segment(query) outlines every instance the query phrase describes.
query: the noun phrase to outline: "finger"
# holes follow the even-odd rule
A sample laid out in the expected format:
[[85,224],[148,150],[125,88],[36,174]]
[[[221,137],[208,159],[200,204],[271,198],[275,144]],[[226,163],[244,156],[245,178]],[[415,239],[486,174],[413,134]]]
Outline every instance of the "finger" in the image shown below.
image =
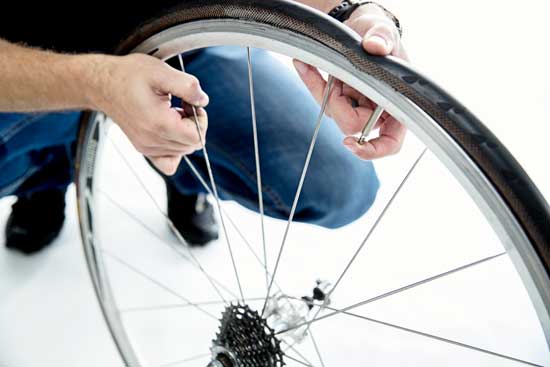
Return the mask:
[[[377,105],[365,97],[357,94],[354,96],[361,101],[360,103],[364,102],[364,104],[358,106],[354,106],[351,101],[349,96],[344,93],[344,90],[347,86],[340,81],[336,81],[329,100],[329,104],[328,108],[330,115],[335,121],[344,134],[351,135],[358,133],[364,128],[366,122],[369,120]],[[385,110],[381,117],[375,123],[374,128],[378,128],[381,123],[390,116]]]
[[205,141],[208,124],[208,118],[205,110],[200,108],[195,110],[197,111],[197,120],[201,133],[200,137],[197,130],[197,126],[193,113],[191,116],[182,118],[180,113],[173,109],[167,112],[166,117],[163,113],[160,118],[164,117],[161,122],[162,128],[157,129],[156,132],[160,138],[179,143],[184,145],[199,146]]
[[[293,60],[295,67],[302,80],[317,102],[318,104],[322,104],[327,83],[317,69],[298,60]],[[345,104],[349,106],[348,110],[352,109],[349,98],[342,95],[343,82],[335,79],[329,98],[328,105],[325,112],[329,117],[335,117],[333,115],[334,109],[338,110],[342,109]]]
[[184,101],[193,105],[204,107],[209,103],[209,97],[201,88],[199,80],[194,76],[173,68],[166,64],[164,64],[163,71],[158,77],[159,89],[165,93],[179,97]]
[[389,118],[387,122],[385,122],[379,137],[368,141],[362,145],[358,143],[355,137],[346,137],[343,142],[346,147],[360,158],[367,160],[379,159],[399,152],[403,144],[406,133],[406,127],[393,118]]
[[377,138],[360,145],[354,137],[346,137],[344,140],[344,145],[351,151],[360,158],[364,160],[370,160],[379,159],[391,155],[396,154],[397,150],[396,149],[397,144],[394,140],[384,136],[382,136]]
[[327,83],[317,69],[307,64],[295,59],[293,63],[300,77],[317,102],[318,104],[322,104],[324,94]]
[[157,157],[168,156],[189,155],[200,149],[200,147],[194,146],[189,146],[183,149],[178,149],[176,150],[168,148],[164,146],[150,146],[152,147],[147,147],[143,149],[140,153],[141,153],[147,156]]
[[153,164],[164,174],[170,176],[174,175],[178,167],[182,157],[181,155],[176,155],[174,156],[148,157]]
[[195,122],[195,113],[197,117],[197,121],[199,125],[200,129],[206,131],[208,126],[208,118],[207,113],[205,109],[200,107],[195,107],[195,109],[190,105],[186,103],[182,103],[182,109],[180,113],[183,118],[188,118]]
[[[348,96],[343,93],[345,86],[341,81],[336,80],[333,85],[326,110],[326,114],[334,119],[342,131],[347,135],[355,134],[363,128],[364,124],[370,117],[373,111],[372,108],[360,106],[354,108]],[[321,105],[327,83],[317,69],[298,60],[294,60],[295,67],[303,82],[310,91],[317,102]],[[366,101],[366,97],[362,96]]]
[[400,37],[397,28],[389,21],[380,21],[369,28],[364,37],[362,43],[365,50],[374,55],[386,56],[391,54],[395,50],[399,48],[400,42]]
[[370,99],[363,95],[355,89],[345,84],[344,83],[342,90],[342,94],[349,97],[353,99],[357,102],[359,106],[367,107],[374,110],[376,108],[376,104],[370,100]]
[[185,154],[184,152],[200,147],[200,143],[195,144],[187,143],[182,143],[178,141],[172,140],[165,137],[161,137],[154,135],[147,138],[147,142],[143,145],[150,148],[159,149],[163,149],[173,151],[174,153],[181,152],[181,154]]
[[363,127],[365,123],[369,119],[373,112],[372,108],[361,106],[353,106],[350,98],[342,93],[343,89],[343,83],[337,80],[335,83],[329,99],[329,104],[327,109],[330,115],[335,121],[339,127],[346,135],[350,135],[358,133]]
[[[377,106],[377,104],[367,97],[363,95],[355,89],[345,84],[343,86],[342,93],[346,96],[348,96],[358,102],[358,106],[367,107],[368,109],[373,111]],[[391,116],[387,111],[384,111],[381,116],[381,121],[384,121]]]

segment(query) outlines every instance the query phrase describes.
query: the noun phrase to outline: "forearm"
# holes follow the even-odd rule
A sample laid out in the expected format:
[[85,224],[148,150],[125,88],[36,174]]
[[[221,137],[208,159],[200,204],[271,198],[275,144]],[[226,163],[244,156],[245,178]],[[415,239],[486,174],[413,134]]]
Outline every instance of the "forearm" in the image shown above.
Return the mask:
[[19,46],[0,39],[0,111],[9,112],[20,112],[94,108],[91,90],[95,87],[98,74],[97,69],[102,55],[67,55]]

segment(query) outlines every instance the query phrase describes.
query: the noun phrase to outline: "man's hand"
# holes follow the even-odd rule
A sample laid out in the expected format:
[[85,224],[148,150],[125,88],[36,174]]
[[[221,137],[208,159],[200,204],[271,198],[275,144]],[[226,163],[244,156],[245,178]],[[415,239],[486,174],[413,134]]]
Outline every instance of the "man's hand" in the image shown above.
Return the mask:
[[171,95],[179,97],[189,104],[196,105],[199,122],[204,140],[207,127],[207,117],[203,107],[208,104],[208,96],[202,91],[196,78],[172,68],[160,60],[146,55],[112,56],[92,54],[68,55],[20,46],[0,39],[0,111],[16,112],[90,109],[104,111],[121,127],[138,151],[149,157],[154,164],[164,173],[170,175],[175,172],[182,156],[200,148],[201,144],[192,111],[171,108]]
[[[340,128],[347,136],[343,142],[346,147],[359,157],[366,160],[370,160],[380,158],[397,153],[402,147],[406,133],[405,126],[385,112],[379,120],[376,126],[379,130],[379,136],[360,145],[354,136],[360,132],[376,107],[374,103],[354,89],[337,80],[334,84],[329,100],[326,113],[335,120]],[[364,49],[371,54],[380,56],[393,55],[408,60],[404,47],[401,43],[399,33],[393,22],[384,12],[381,8],[373,4],[369,4],[358,8],[346,24],[362,36]],[[295,59],[294,64],[301,78],[317,101],[321,103],[324,92],[327,84],[317,69]]]
[[[134,54],[122,57],[107,57],[96,66],[99,78],[90,98],[97,109],[106,113],[119,125],[138,151],[148,157],[155,166],[168,176],[175,173],[183,155],[187,155],[201,148],[201,138],[199,137],[192,110],[187,107],[183,109],[171,108],[171,96],[173,95],[192,105],[205,107],[208,103],[208,96],[203,92],[197,79],[193,76],[177,70],[151,56]],[[207,130],[207,116],[204,108],[196,108],[203,141]]]

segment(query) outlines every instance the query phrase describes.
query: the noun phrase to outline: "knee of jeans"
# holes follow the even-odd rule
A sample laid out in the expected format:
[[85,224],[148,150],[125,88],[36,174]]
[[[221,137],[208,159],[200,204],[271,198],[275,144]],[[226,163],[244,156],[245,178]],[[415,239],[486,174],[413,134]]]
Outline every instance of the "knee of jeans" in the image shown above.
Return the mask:
[[309,193],[304,192],[303,200],[297,209],[297,219],[309,223],[332,229],[340,228],[353,222],[366,214],[371,207],[375,200],[380,184],[373,165],[369,162],[360,162],[364,164],[347,167],[341,166],[331,171],[331,179],[325,180],[319,179]]

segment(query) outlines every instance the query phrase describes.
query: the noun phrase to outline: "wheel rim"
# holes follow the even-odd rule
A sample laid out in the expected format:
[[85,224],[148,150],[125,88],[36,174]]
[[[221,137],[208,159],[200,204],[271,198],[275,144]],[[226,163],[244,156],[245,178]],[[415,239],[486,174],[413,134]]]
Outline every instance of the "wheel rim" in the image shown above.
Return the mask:
[[[321,46],[313,44],[298,35],[264,26],[260,31],[256,23],[241,21],[220,21],[197,22],[174,27],[151,38],[136,48],[133,52],[149,52],[156,49],[155,56],[164,59],[191,49],[220,45],[235,45],[269,49],[284,55],[297,58],[319,67],[367,95],[401,121],[441,160],[474,199],[495,230],[518,271],[535,307],[537,314],[545,332],[549,331],[548,310],[549,299],[546,275],[542,265],[521,228],[498,194],[471,161],[452,140],[431,118],[408,100],[397,94],[389,87],[367,75],[357,75],[353,68],[342,56]],[[123,322],[119,319],[117,307],[110,292],[109,280],[101,264],[101,256],[97,254],[92,242],[94,237],[87,219],[94,212],[93,208],[88,211],[94,200],[91,194],[94,181],[86,182],[87,176],[92,178],[98,156],[90,156],[89,160],[84,162],[82,166],[84,173],[79,178],[81,187],[79,201],[84,240],[88,258],[97,260],[92,262],[92,275],[101,298],[103,307],[120,349],[128,363],[142,363],[126,334]],[[101,149],[101,133],[96,136]],[[88,146],[86,150],[91,153],[96,148]],[[95,115],[102,121],[102,115]]]

